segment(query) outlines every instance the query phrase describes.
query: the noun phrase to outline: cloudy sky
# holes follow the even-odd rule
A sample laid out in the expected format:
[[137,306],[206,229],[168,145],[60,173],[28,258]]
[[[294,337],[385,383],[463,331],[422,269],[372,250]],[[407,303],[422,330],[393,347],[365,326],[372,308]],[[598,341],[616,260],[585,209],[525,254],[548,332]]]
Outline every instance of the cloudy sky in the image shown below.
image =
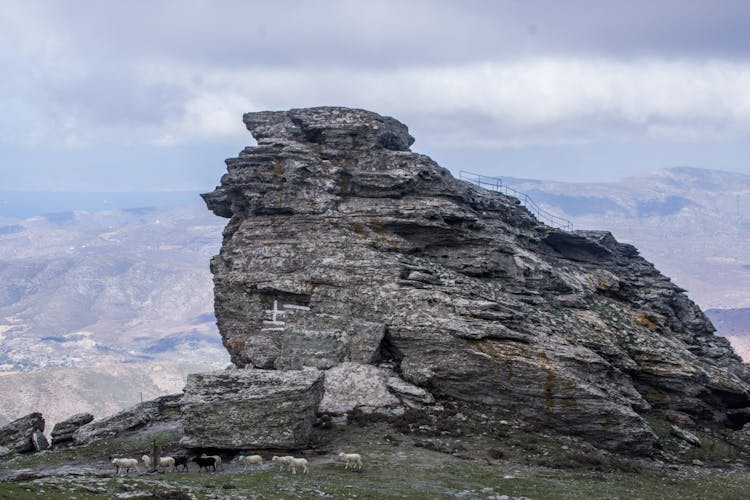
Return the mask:
[[244,111],[326,105],[361,107],[395,117],[407,124],[417,140],[413,147],[457,173],[460,168],[492,175],[568,180],[606,180],[672,166],[692,166],[750,173],[750,1],[696,1],[470,1],[196,1],[55,1],[5,0],[0,6],[0,190],[18,189],[101,190],[211,190],[224,170],[223,160],[252,142],[240,119]]

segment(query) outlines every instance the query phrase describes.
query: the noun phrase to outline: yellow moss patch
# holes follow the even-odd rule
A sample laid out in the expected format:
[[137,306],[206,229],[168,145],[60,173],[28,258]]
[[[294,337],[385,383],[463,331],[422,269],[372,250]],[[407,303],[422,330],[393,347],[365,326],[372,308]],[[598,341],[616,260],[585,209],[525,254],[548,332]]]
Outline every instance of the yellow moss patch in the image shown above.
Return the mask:
[[396,241],[392,238],[392,235],[387,232],[383,226],[381,221],[375,217],[368,217],[368,223],[371,229],[379,236],[393,249],[398,249],[398,245]]
[[647,316],[644,314],[640,314],[636,316],[636,322],[640,325],[646,327],[649,331],[654,332],[659,330],[659,326]]
[[363,239],[367,239],[368,235],[367,231],[364,225],[358,222],[353,222],[352,221],[351,226],[355,233],[357,233]]

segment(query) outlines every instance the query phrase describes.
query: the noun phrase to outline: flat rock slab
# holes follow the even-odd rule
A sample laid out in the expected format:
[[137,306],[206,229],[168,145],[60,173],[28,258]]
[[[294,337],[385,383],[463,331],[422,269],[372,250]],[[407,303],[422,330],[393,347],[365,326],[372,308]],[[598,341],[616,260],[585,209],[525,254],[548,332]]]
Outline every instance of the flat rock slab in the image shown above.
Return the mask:
[[299,449],[307,446],[311,434],[316,412],[324,391],[323,374],[317,370],[284,371],[248,369],[244,370],[221,371],[189,375],[181,403],[184,432],[181,445],[190,448],[249,449]]

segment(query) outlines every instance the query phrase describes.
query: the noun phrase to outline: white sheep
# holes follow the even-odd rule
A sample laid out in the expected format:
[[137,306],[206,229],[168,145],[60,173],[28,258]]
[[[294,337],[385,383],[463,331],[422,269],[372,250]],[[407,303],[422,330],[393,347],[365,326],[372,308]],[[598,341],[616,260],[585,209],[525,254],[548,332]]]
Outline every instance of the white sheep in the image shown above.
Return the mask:
[[272,461],[278,463],[279,465],[280,470],[285,470],[285,468],[290,466],[291,460],[294,458],[291,456],[284,456],[280,457],[276,456],[272,456]]
[[207,456],[204,452],[201,456],[201,458],[212,458],[214,459],[214,463],[215,469],[219,469],[221,467],[222,461],[221,457],[217,455],[209,456]]
[[128,474],[130,469],[133,468],[137,472],[139,472],[137,467],[138,463],[138,459],[126,458],[114,458],[111,463],[116,466],[116,474],[120,475],[119,474],[121,468],[126,470],[126,475]]
[[175,460],[173,457],[167,456],[166,457],[162,457],[161,456],[159,465],[164,468],[167,468],[171,467],[173,472],[177,471],[176,470]]
[[244,469],[246,471],[249,465],[259,465],[262,469],[263,462],[263,458],[259,455],[253,455],[249,456],[239,456],[238,460],[244,464]]
[[345,463],[345,469],[349,469],[351,465],[353,469],[361,469],[363,465],[362,462],[361,455],[356,453],[348,453],[340,452],[339,457],[343,459]]
[[291,457],[291,460],[289,462],[289,466],[292,470],[292,474],[296,474],[297,467],[302,467],[304,474],[308,474],[309,470],[309,465],[308,461],[304,458],[297,458]]
[[[173,457],[166,456],[164,457],[160,457],[159,466],[165,468],[171,467],[173,472],[176,470],[175,461]],[[151,465],[151,459],[149,455],[144,455],[140,458],[144,463],[147,469],[149,469]]]

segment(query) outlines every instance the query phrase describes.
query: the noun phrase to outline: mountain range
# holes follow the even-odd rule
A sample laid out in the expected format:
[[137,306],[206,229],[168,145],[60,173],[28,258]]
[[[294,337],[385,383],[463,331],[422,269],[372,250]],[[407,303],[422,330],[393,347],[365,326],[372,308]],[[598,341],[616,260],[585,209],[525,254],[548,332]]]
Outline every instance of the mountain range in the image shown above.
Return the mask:
[[208,261],[219,245],[221,230],[217,220],[196,204],[186,206],[93,212],[73,211],[28,218],[0,227],[0,320],[0,371],[15,371],[64,366],[89,366],[100,363],[190,360],[226,361],[227,357],[216,332]]
[[666,169],[610,183],[570,183],[510,178],[504,178],[503,182],[528,195],[544,209],[571,221],[575,229],[601,229],[611,231],[618,240],[634,244],[643,256],[654,263],[704,309],[728,309],[750,307],[750,175],[712,170],[682,167]]

